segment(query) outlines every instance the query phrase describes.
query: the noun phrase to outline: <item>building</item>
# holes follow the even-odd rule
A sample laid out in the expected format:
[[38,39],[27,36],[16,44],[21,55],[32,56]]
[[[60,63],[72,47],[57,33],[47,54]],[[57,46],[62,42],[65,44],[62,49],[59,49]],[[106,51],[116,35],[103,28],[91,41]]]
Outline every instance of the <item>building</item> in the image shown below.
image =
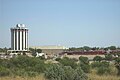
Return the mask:
[[69,49],[63,46],[54,45],[50,45],[48,46],[33,46],[30,48],[37,49],[41,49],[43,53],[46,53],[48,55],[55,55],[60,53],[67,49]]
[[27,52],[29,50],[28,43],[28,28],[26,28],[24,24],[17,24],[16,27],[14,27],[10,29],[11,31],[11,51],[16,53],[19,52]]

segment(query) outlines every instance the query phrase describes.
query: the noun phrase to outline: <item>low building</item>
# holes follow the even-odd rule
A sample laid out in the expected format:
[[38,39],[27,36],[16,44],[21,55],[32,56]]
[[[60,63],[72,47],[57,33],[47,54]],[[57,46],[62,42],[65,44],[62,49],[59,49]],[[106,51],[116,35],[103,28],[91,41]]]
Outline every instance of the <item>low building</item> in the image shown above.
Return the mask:
[[42,53],[46,53],[48,55],[55,55],[60,53],[67,49],[69,49],[63,46],[56,46],[52,45],[54,46],[33,46],[29,48],[37,49],[41,49],[42,51]]

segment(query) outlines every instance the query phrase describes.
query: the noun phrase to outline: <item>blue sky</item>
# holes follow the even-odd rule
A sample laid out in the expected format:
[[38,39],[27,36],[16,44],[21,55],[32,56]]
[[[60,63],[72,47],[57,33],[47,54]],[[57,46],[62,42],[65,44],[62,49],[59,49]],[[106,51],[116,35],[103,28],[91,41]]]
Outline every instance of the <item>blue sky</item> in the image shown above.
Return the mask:
[[75,46],[73,47],[86,46],[93,46],[104,47],[112,45],[119,46],[120,46],[120,0],[0,0],[0,47],[10,47],[10,28],[15,26],[16,24],[21,23],[25,24],[29,29],[29,45],[31,46],[52,45],[61,45],[69,47]]

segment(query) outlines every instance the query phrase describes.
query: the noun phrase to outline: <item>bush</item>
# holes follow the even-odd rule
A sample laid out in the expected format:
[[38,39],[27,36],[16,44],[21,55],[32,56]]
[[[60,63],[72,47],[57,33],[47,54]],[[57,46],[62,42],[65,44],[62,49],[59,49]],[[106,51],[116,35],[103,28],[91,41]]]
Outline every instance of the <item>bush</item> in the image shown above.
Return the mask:
[[97,69],[97,74],[102,75],[106,74],[110,74],[110,70],[111,71],[109,67],[102,67],[104,66],[100,67]]
[[85,64],[89,64],[88,57],[79,56],[81,57],[79,57],[80,62]]
[[6,76],[10,75],[10,72],[7,68],[0,66],[0,76]]
[[47,66],[46,65],[44,62],[44,60],[42,60],[39,58],[30,57],[23,55],[25,56],[20,56],[13,58],[9,60],[0,60],[0,75],[7,75],[11,73],[11,74],[19,76],[36,76],[36,75],[44,72]]
[[88,77],[79,66],[75,71],[76,72],[74,80],[87,80],[88,78]]
[[63,66],[52,64],[54,65],[52,65],[48,68],[46,70],[44,73],[45,73],[45,77],[50,80],[65,80],[63,79],[64,77],[64,73],[65,75],[64,70],[62,67]]
[[80,63],[80,66],[82,70],[86,73],[89,73],[90,71],[90,65],[88,64]]
[[116,67],[118,71],[117,75],[119,75],[120,77],[120,57],[116,58],[115,59],[115,67]]
[[64,58],[58,61],[64,66],[70,66],[75,69],[77,66],[77,64],[75,60],[73,59],[69,59],[68,57],[64,57]]
[[96,68],[97,72],[97,74],[102,75],[106,74],[110,74],[111,73],[111,69],[109,63],[110,62],[104,62],[106,61],[102,62],[95,62],[91,63],[91,67],[94,68]]
[[74,70],[75,69],[73,69],[69,66],[65,66],[64,69],[64,78],[62,79],[67,80],[74,80],[76,74]]
[[100,62],[103,58],[100,56],[95,56],[93,59],[93,61],[99,61]]
[[97,68],[101,66],[101,63],[99,62],[95,62],[91,63],[91,65],[92,68]]
[[73,67],[68,66],[64,66],[56,64],[54,64],[48,68],[45,72],[45,77],[50,80],[87,80],[88,78],[86,74],[84,73],[80,67],[76,69],[71,68]]
[[109,62],[104,62],[106,61],[102,62],[95,62],[91,63],[91,67],[94,68],[98,68],[102,66],[103,67],[109,67]]
[[88,57],[86,57],[80,56],[79,58],[80,62],[80,66],[82,70],[86,73],[89,73],[90,71],[90,67]]
[[61,58],[57,58],[54,60],[59,61],[61,60]]
[[112,59],[113,61],[113,55],[111,54],[106,54],[105,56],[105,60],[111,61]]

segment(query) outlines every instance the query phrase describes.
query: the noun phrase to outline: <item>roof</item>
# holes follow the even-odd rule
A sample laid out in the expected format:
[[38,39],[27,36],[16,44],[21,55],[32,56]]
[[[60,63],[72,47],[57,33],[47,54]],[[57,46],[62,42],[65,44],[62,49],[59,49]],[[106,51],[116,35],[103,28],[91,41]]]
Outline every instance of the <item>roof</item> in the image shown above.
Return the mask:
[[69,49],[63,46],[33,46],[30,48],[42,49]]

